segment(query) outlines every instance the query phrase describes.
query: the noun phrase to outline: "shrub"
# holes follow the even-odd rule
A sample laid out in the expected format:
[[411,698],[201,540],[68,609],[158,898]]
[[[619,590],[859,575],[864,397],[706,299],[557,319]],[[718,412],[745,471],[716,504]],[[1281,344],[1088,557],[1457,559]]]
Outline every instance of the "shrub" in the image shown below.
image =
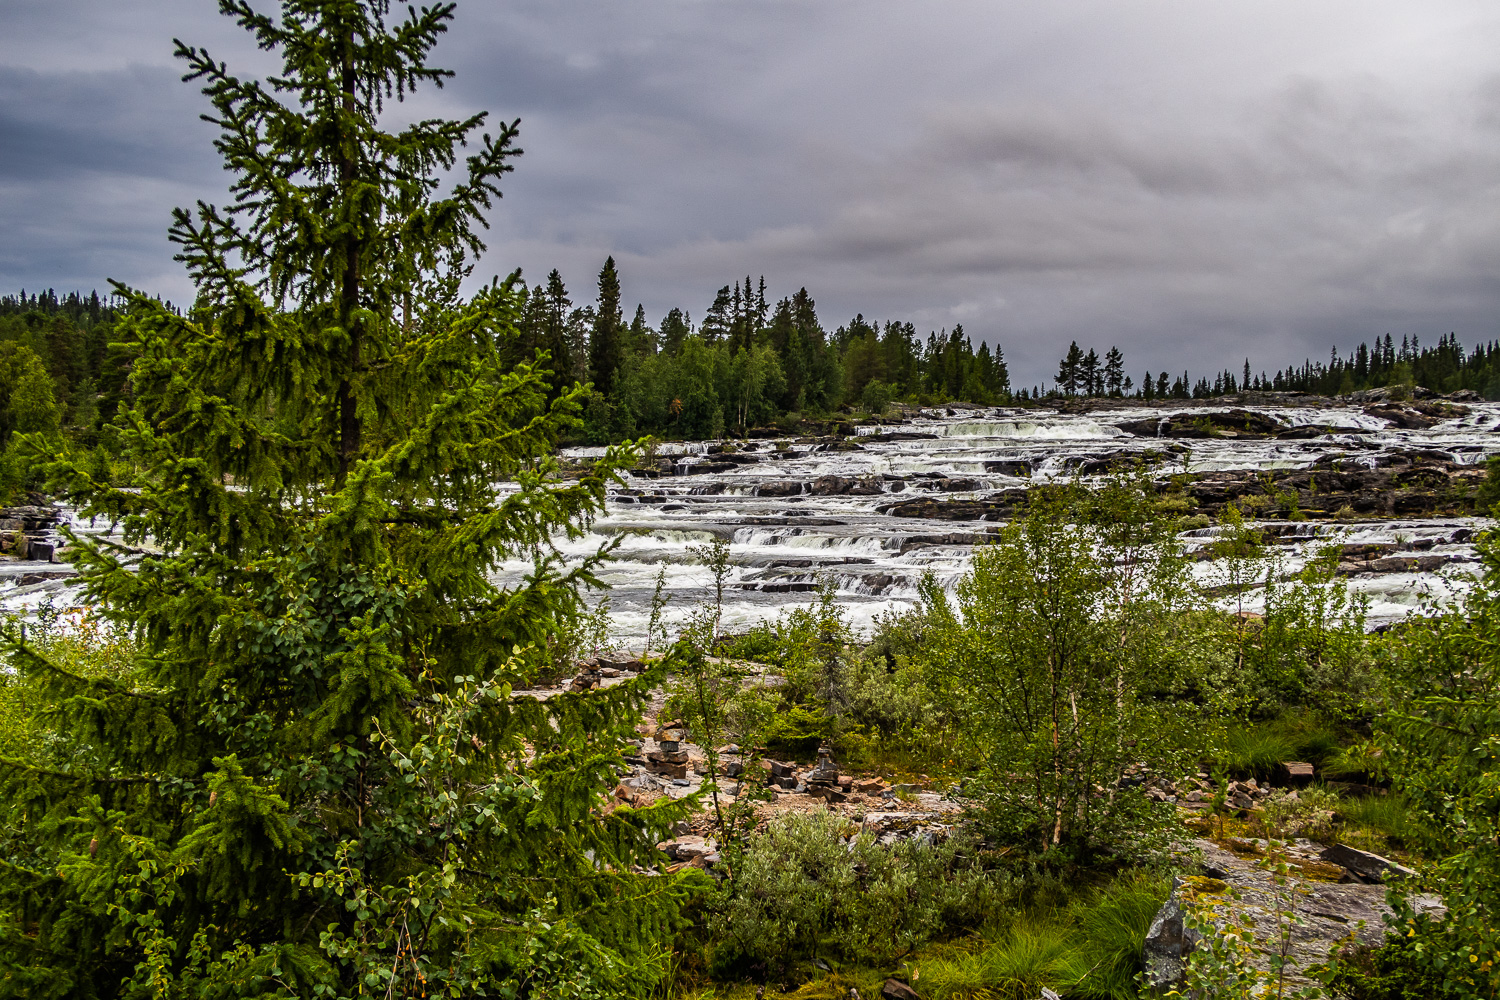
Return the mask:
[[795,962],[820,957],[884,965],[938,935],[980,923],[1001,898],[1001,877],[982,868],[974,842],[958,834],[937,845],[914,839],[886,848],[833,812],[818,812],[778,816],[750,845],[735,869],[735,877],[724,882],[710,903],[709,931],[716,944],[715,964],[757,963],[784,969]]
[[1128,773],[1143,765],[1154,773],[1182,774],[1199,759],[1205,719],[1181,694],[1185,686],[1180,667],[1198,638],[1184,613],[1196,599],[1170,523],[1154,517],[1150,483],[1117,477],[1093,494],[1074,488],[1038,494],[1027,513],[976,554],[971,574],[959,584],[955,603],[930,579],[921,592],[931,626],[922,657],[953,721],[957,746],[981,767],[970,787],[992,834],[1047,851],[1065,844],[1080,857],[1093,853],[1133,853],[1158,847],[1154,834],[1167,834],[1170,818],[1124,781]]

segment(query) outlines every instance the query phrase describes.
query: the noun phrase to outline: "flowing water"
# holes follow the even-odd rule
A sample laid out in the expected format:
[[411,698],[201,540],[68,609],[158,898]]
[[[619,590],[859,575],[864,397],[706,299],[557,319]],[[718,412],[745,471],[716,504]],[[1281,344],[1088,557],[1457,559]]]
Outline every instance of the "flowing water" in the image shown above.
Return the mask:
[[[1152,408],[1073,415],[1047,410],[982,409],[921,417],[899,425],[862,428],[861,448],[847,451],[783,441],[759,441],[741,446],[737,465],[724,470],[703,444],[678,447],[676,475],[632,479],[611,492],[608,513],[585,539],[566,547],[577,558],[607,538],[623,536],[606,573],[614,622],[621,639],[640,641],[657,572],[665,568],[669,621],[681,621],[694,604],[706,598],[713,579],[690,550],[717,536],[730,541],[732,568],[724,628],[733,631],[815,600],[819,582],[831,581],[852,622],[866,629],[878,614],[913,606],[924,573],[951,587],[967,570],[977,543],[999,527],[997,523],[896,517],[881,510],[899,501],[921,498],[973,499],[1040,480],[1071,479],[1086,462],[1120,452],[1160,451],[1168,443],[1188,446],[1180,454],[1169,454],[1160,472],[1300,469],[1330,455],[1350,466],[1374,466],[1382,455],[1407,451],[1439,452],[1461,464],[1481,463],[1489,454],[1500,454],[1500,404],[1476,404],[1466,416],[1423,430],[1401,430],[1356,408],[1250,407],[1294,426],[1329,426],[1334,432],[1307,439],[1206,438],[1177,443],[1133,436],[1117,425],[1172,413]],[[1476,568],[1471,533],[1485,522],[1472,517],[1341,522],[1299,522],[1278,539],[1288,573],[1299,568],[1309,549],[1320,544],[1417,543],[1428,553],[1453,559],[1443,572],[1363,574],[1349,578],[1351,588],[1369,597],[1371,625],[1392,621],[1433,600],[1451,600]],[[809,491],[824,476],[880,478],[880,495],[820,496]],[[970,490],[931,492],[942,480],[973,480]],[[1215,528],[1185,532],[1189,548],[1209,542]],[[891,431],[933,436],[914,440],[870,440]],[[1211,562],[1199,562],[1193,571],[1209,582],[1217,571]],[[789,492],[789,483],[803,484],[797,495],[764,496],[761,491]],[[597,454],[597,449],[572,449],[573,458]],[[702,465],[718,471],[693,474]]]
[[[1132,436],[1117,425],[1167,415],[1171,410],[1126,409],[1077,415],[1046,410],[970,409],[924,415],[897,425],[861,428],[854,450],[787,440],[755,440],[728,456],[713,454],[705,443],[662,447],[675,464],[658,477],[633,476],[610,492],[607,511],[582,539],[557,543],[570,559],[580,560],[610,539],[619,544],[601,575],[608,584],[616,640],[639,646],[658,572],[665,570],[668,621],[678,623],[708,595],[713,579],[692,550],[717,537],[730,542],[731,565],[724,628],[735,631],[815,599],[819,584],[831,583],[854,625],[867,629],[878,614],[912,606],[924,573],[950,587],[967,571],[975,548],[999,523],[896,517],[882,511],[893,503],[921,498],[972,499],[1039,481],[1072,478],[1089,462],[1113,454],[1174,446],[1160,472],[1298,469],[1333,455],[1349,466],[1374,465],[1383,454],[1420,450],[1470,465],[1500,452],[1500,404],[1474,404],[1467,415],[1424,430],[1401,430],[1355,408],[1247,407],[1294,425],[1329,426],[1333,432],[1301,440],[1222,437],[1172,442]],[[1431,600],[1451,600],[1475,568],[1471,534],[1485,522],[1472,517],[1342,522],[1302,522],[1279,529],[1287,570],[1295,570],[1312,546],[1328,542],[1421,544],[1429,554],[1446,554],[1452,560],[1442,572],[1363,574],[1349,578],[1352,588],[1369,596],[1372,625],[1395,620]],[[0,608],[19,610],[49,598],[64,607],[77,596],[64,565],[0,563]],[[878,495],[818,495],[815,482],[829,476],[879,481]],[[502,582],[518,581],[532,566],[520,561],[501,568]],[[1189,547],[1208,542],[1215,528],[1185,532]],[[577,448],[566,453],[575,460],[597,454],[599,449]],[[1193,571],[1212,580],[1213,563],[1199,562]]]

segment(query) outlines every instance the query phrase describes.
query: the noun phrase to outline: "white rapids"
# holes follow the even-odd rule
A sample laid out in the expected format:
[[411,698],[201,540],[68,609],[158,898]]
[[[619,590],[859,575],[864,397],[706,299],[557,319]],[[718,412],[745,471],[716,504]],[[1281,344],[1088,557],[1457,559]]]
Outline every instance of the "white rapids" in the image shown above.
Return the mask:
[[[879,508],[907,498],[974,498],[1039,480],[1071,478],[1086,461],[1122,451],[1160,450],[1166,442],[1130,435],[1117,425],[1171,414],[1172,409],[1122,409],[1076,415],[1042,409],[983,408],[921,416],[904,423],[858,428],[857,449],[844,451],[788,439],[741,443],[733,466],[717,461],[708,444],[661,445],[656,454],[674,459],[678,475],[635,477],[611,489],[606,512],[580,540],[555,543],[570,560],[580,560],[611,538],[620,542],[601,576],[609,585],[614,640],[639,647],[658,570],[665,569],[668,623],[679,623],[708,595],[712,577],[690,550],[716,537],[730,541],[732,566],[723,627],[735,631],[815,600],[818,586],[830,582],[854,626],[867,629],[878,614],[913,607],[924,573],[950,587],[967,571],[976,543],[1000,526],[992,522],[891,517]],[[1401,430],[1355,408],[1222,406],[1274,414],[1286,424],[1328,426],[1333,432],[1305,439],[1204,438],[1172,443],[1186,448],[1167,457],[1161,472],[1299,469],[1332,455],[1351,465],[1373,465],[1380,454],[1398,451],[1440,452],[1462,464],[1475,464],[1500,451],[1500,404],[1471,404],[1467,415],[1424,430]],[[1471,535],[1488,521],[1474,518],[1417,518],[1340,523],[1302,522],[1279,546],[1289,571],[1319,542],[1432,544],[1425,550],[1454,560],[1443,572],[1364,574],[1349,579],[1351,587],[1369,597],[1371,624],[1393,621],[1434,600],[1451,600],[1476,568]],[[0,610],[27,613],[45,599],[65,608],[79,600],[66,564],[0,562]],[[880,481],[880,495],[828,495],[760,496],[760,487],[808,484],[825,475]],[[967,491],[933,494],[922,486],[940,479],[972,479]],[[498,583],[518,582],[533,566],[520,560],[500,568]],[[573,448],[564,453],[570,460],[598,456],[602,448]],[[1211,538],[1211,528],[1184,533],[1189,545]],[[1194,571],[1212,578],[1213,564],[1198,563]],[[73,525],[78,530],[103,532],[103,526]]]

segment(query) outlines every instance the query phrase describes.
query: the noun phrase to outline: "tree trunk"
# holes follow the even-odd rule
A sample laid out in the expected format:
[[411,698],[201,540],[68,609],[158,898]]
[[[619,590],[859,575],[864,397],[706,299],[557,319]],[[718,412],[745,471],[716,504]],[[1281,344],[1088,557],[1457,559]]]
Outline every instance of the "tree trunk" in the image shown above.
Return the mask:
[[[360,363],[361,333],[353,317],[359,305],[360,285],[360,241],[357,233],[351,230],[345,234],[344,245],[345,257],[340,302],[340,321],[349,339],[346,369],[337,388],[337,402],[339,414],[339,442],[336,487],[341,489],[346,481],[348,472],[360,449],[361,431],[352,381]],[[352,31],[345,36],[342,56],[343,110],[350,119],[356,114],[355,99],[354,39]],[[347,205],[354,184],[356,167],[352,127],[340,154],[339,175],[341,190]],[[346,219],[346,224],[352,224],[353,217]]]

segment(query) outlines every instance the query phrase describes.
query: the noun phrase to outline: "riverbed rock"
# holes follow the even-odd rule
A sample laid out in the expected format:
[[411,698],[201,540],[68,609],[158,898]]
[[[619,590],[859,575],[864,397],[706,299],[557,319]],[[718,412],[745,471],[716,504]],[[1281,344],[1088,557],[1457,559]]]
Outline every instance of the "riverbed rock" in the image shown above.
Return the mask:
[[1171,894],[1155,916],[1148,930],[1143,944],[1142,965],[1147,991],[1162,994],[1181,985],[1185,980],[1187,958],[1197,946],[1200,935],[1184,927],[1183,908],[1178,894],[1183,882],[1174,877]]
[[1288,428],[1284,422],[1269,414],[1241,409],[1232,409],[1227,411],[1191,412],[1176,413],[1164,416],[1124,422],[1116,425],[1122,430],[1139,437],[1186,438],[1239,437],[1270,436]]
[[881,481],[873,476],[858,478],[829,475],[818,477],[809,484],[806,492],[815,496],[841,496],[878,495],[884,492]]
[[796,496],[801,494],[803,485],[800,481],[787,479],[783,480],[766,482],[757,486],[755,491],[757,496],[776,497]]

